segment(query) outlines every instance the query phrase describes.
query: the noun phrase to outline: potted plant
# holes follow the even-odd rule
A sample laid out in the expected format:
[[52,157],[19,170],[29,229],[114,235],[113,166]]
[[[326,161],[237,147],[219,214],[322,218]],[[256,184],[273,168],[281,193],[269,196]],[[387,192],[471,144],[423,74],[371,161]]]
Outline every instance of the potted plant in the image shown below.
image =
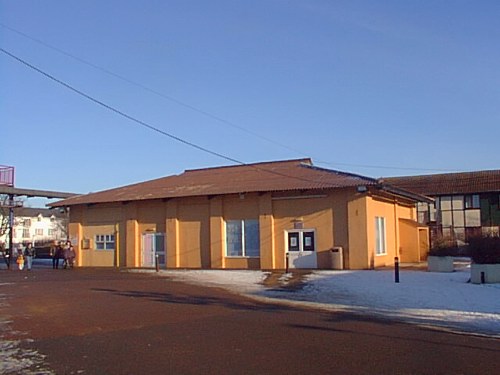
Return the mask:
[[484,236],[473,238],[468,242],[472,260],[471,269],[471,282],[476,284],[483,283],[500,283],[500,237],[496,236]]
[[455,243],[452,239],[444,237],[439,237],[434,240],[431,248],[429,251],[427,259],[428,265],[428,271],[433,272],[454,272],[453,257],[458,254],[458,249]]

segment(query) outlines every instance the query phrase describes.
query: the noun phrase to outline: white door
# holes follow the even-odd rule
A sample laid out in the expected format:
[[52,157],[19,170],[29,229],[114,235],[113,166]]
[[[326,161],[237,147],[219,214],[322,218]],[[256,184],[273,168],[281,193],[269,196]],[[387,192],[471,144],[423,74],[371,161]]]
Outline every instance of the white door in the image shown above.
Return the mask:
[[305,230],[293,230],[287,232],[287,248],[288,266],[289,268],[304,269],[313,269],[317,268],[317,258],[315,248],[315,230]]
[[156,266],[156,260],[158,257],[158,263],[160,268],[165,268],[166,264],[165,263],[165,235],[162,233],[149,233],[147,234],[143,234],[142,239],[142,267],[151,268]]

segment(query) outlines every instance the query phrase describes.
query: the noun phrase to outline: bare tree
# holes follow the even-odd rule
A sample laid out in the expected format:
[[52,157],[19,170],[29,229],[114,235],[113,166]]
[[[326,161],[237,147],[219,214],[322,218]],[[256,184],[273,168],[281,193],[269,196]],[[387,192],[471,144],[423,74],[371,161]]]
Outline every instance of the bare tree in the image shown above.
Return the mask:
[[[8,235],[11,229],[10,222],[10,199],[9,195],[1,194],[0,197],[0,237]],[[4,260],[8,268],[10,269],[10,255],[8,250],[6,247],[6,242],[2,242],[0,245],[0,250]]]
[[66,213],[63,217],[57,216],[52,225],[54,232],[55,233],[60,234],[60,238],[68,238],[69,235],[68,230],[68,225],[69,221]]
[[4,236],[4,235],[8,234],[10,228],[9,223],[9,219],[10,215],[8,206],[10,201],[9,196],[1,193],[0,198],[0,237]]

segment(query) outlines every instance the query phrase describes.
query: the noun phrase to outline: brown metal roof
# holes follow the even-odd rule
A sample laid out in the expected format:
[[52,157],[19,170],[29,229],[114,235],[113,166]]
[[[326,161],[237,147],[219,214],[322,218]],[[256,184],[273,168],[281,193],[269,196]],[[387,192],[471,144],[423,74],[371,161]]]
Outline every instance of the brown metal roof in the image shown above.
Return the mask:
[[117,202],[155,199],[228,194],[258,192],[270,192],[296,190],[325,189],[352,187],[360,185],[378,185],[377,180],[368,177],[332,170],[315,167],[310,159],[291,160],[191,170],[187,170],[181,174],[135,184],[104,191],[77,196],[49,205],[54,207],[109,202]]
[[488,170],[484,171],[466,172],[429,175],[411,176],[384,178],[383,182],[387,183],[405,190],[412,191],[416,193],[430,196],[460,194],[467,194],[491,192],[500,192],[500,170]]

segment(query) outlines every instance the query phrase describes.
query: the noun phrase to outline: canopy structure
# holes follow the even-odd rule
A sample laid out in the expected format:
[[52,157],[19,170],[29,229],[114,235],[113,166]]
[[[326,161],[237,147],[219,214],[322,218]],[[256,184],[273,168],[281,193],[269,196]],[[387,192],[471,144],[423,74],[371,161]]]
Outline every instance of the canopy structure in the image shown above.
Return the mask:
[[7,184],[0,184],[0,195],[5,196],[0,202],[0,208],[8,209],[9,221],[8,225],[9,229],[9,248],[5,250],[4,258],[9,269],[10,267],[10,257],[13,252],[13,231],[12,229],[14,221],[14,208],[23,206],[23,201],[18,198],[24,196],[30,198],[66,199],[78,195],[73,193],[50,191],[30,189],[20,188],[16,188],[10,184],[6,183]]
[[12,186],[4,185],[0,185],[0,194],[9,195],[15,197],[25,196],[31,198],[31,197],[48,198],[61,198],[61,199],[73,197],[78,194],[73,193],[61,192],[40,190],[20,188],[16,188]]

